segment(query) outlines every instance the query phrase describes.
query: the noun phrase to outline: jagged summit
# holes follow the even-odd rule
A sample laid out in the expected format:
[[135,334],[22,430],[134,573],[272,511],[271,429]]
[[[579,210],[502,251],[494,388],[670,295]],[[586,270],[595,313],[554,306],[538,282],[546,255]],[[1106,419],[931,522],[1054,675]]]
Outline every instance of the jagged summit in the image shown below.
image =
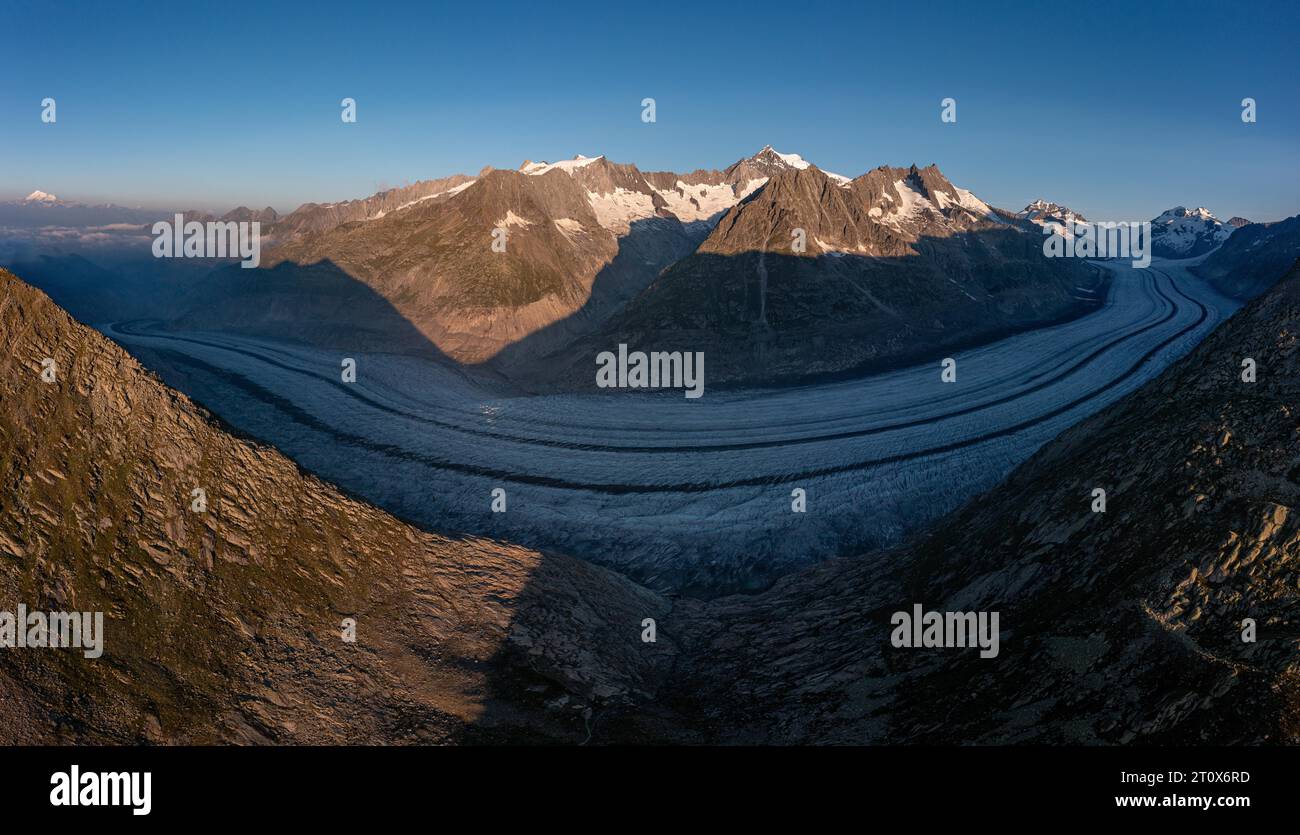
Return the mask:
[[[753,155],[738,161],[727,168],[724,172],[731,180],[770,178],[784,171],[793,170],[806,170],[815,166],[798,154],[780,152],[770,145],[766,145]],[[849,183],[850,178],[817,168],[840,185]]]
[[768,162],[774,165],[800,169],[806,169],[811,165],[798,154],[788,154],[777,151],[770,144],[765,146],[757,154],[751,157],[751,161],[760,161]]

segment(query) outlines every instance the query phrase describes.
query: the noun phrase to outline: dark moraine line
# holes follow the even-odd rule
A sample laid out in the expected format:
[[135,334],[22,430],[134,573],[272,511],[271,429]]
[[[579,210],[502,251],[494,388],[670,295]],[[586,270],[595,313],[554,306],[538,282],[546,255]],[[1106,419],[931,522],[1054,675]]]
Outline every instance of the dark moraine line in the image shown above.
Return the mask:
[[417,462],[436,469],[521,484],[614,495],[665,493],[697,493],[738,488],[777,485],[875,468],[955,451],[1020,432],[1067,412],[1109,390],[1135,374],[1146,362],[1170,344],[1200,326],[1208,316],[1208,311],[1202,303],[1181,292],[1170,278],[1172,290],[1200,309],[1200,315],[1194,323],[1180,330],[1146,352],[1126,372],[1094,390],[1035,418],[969,439],[870,460],[785,474],[749,478],[717,483],[638,484],[581,483],[547,476],[533,475],[447,461],[389,444],[377,443],[366,438],[339,430],[319,420],[290,401],[265,389],[246,378],[175,351],[153,348],[183,365],[189,365],[214,375],[254,397],[280,410],[293,420],[343,443],[400,460]]
[[[343,384],[271,359],[255,352],[188,337],[135,332],[125,327],[118,328],[127,334],[188,343],[239,354],[285,371],[337,386],[345,395],[359,400],[375,410],[458,433],[532,446],[559,448],[577,451],[649,454],[705,453],[777,448],[866,437],[892,431],[931,425],[1005,404],[1034,393],[1073,376],[1093,360],[1120,344],[1165,324],[1178,314],[1180,308],[1153,281],[1152,288],[1171,308],[1161,319],[1104,343],[1059,373],[1031,386],[993,400],[922,418],[838,432],[781,439],[728,443],[667,446],[660,445],[648,446],[586,443],[530,437],[478,429],[438,420],[379,402]],[[1207,314],[1204,306],[1177,290],[1167,275],[1160,273],[1178,294],[1201,308],[1200,324]],[[250,385],[258,385],[244,377]],[[225,374],[240,376],[226,370]],[[178,353],[167,351],[170,357]]]

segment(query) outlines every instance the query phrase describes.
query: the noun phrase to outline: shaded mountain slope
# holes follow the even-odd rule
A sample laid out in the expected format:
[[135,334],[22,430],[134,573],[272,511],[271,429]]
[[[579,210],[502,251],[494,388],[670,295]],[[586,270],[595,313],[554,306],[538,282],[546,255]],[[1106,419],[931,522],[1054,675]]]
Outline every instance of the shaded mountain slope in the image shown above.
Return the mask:
[[1226,241],[1201,264],[1193,268],[1194,272],[1210,281],[1219,291],[1237,298],[1250,299],[1265,291],[1274,284],[1296,258],[1300,258],[1300,215],[1285,220],[1269,223],[1243,223]]
[[[1300,331],[1300,268],[1233,317],[1193,352],[1152,383],[1070,430],[1017,469],[1003,485],[974,500],[914,546],[831,563],[783,580],[762,596],[678,605],[665,633],[690,636],[672,691],[660,696],[711,739],[742,742],[1219,743],[1300,742]],[[981,660],[976,649],[898,649],[890,645],[890,615],[916,603],[931,611],[999,611],[1002,641],[998,658]],[[1244,356],[1258,362],[1258,383],[1243,383],[1239,377]],[[1093,488],[1108,490],[1107,512],[1092,513]],[[1258,642],[1241,641],[1244,618],[1257,621]]]
[[[167,388],[109,340],[76,322],[38,291],[0,270],[0,338],[6,346],[0,390],[0,610],[103,611],[106,631],[102,658],[88,660],[76,649],[11,648],[0,651],[1,738],[8,742],[429,742],[498,739],[581,742],[587,734],[584,711],[615,708],[652,692],[674,650],[670,641],[641,645],[640,620],[665,614],[667,602],[608,571],[580,562],[485,540],[446,538],[417,530],[303,473],[281,453],[226,433],[187,398]],[[56,360],[57,383],[39,377],[45,356]],[[341,640],[341,621],[356,618],[356,643]],[[195,487],[206,489],[207,511],[191,510]]]

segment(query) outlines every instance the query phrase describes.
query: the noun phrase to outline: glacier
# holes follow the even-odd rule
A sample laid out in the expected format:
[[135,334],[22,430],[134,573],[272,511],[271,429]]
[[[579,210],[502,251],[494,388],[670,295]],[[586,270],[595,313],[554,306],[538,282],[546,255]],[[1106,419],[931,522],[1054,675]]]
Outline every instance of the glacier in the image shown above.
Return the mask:
[[[781,388],[717,389],[694,401],[674,391],[597,390],[587,393],[523,394],[454,365],[403,355],[321,350],[292,343],[209,332],[164,332],[136,322],[97,325],[172,384],[239,429],[279,448],[305,468],[419,526],[509,540],[544,550],[562,551],[608,566],[660,590],[703,596],[761,589],[792,570],[824,560],[893,545],[996,484],[1041,446],[1070,426],[1141,386],[1194,346],[1239,306],[1185,270],[1188,262],[1156,261],[1150,269],[1133,269],[1124,262],[1096,262],[1114,273],[1103,305],[1081,318],[954,354],[957,382],[941,383],[938,361],[869,376]],[[1094,486],[1110,486],[1106,472],[1077,472],[1079,502],[1086,503]],[[340,382],[343,357],[356,358],[357,382]],[[506,491],[506,512],[491,511],[495,488]],[[796,488],[806,494],[806,512],[791,510]]]

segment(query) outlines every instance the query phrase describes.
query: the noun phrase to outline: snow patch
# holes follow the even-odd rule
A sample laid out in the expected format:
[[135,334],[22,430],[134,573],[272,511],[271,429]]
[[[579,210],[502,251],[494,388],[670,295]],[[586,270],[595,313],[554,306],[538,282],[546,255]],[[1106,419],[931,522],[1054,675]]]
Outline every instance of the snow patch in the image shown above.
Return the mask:
[[558,230],[567,238],[571,240],[575,234],[582,233],[584,228],[581,222],[572,218],[560,218],[553,221]]
[[739,201],[731,185],[725,183],[716,185],[704,184],[690,185],[678,179],[673,189],[656,190],[663,198],[669,210],[681,220],[687,222],[708,219],[734,206]]
[[971,192],[967,190],[955,187],[958,199],[958,204],[963,208],[975,214],[983,216],[996,221],[1000,221],[1000,219],[989,205],[978,198]]
[[[399,212],[424,202],[442,196],[451,196],[460,193],[478,181],[472,180],[455,187],[434,194],[426,195],[401,205],[392,210],[393,213]],[[391,213],[390,212],[382,210],[364,220],[371,221],[380,219]]]
[[525,227],[531,225],[532,222],[514,213],[513,210],[508,210],[506,216],[496,221],[495,226],[499,228],[507,228],[513,226]]
[[561,161],[554,163],[539,162],[526,164],[520,168],[521,172],[530,175],[541,175],[553,170],[561,170],[571,173],[576,169],[585,167],[603,158],[603,154],[592,159],[578,154],[574,159]]
[[927,209],[933,211],[934,207],[933,203],[908,185],[904,179],[895,181],[894,186],[900,198],[901,202],[887,220],[892,223],[900,223],[915,218]]
[[588,191],[586,195],[600,225],[622,234],[628,231],[632,221],[656,216],[652,198],[649,194],[617,187],[611,194],[599,194]]

